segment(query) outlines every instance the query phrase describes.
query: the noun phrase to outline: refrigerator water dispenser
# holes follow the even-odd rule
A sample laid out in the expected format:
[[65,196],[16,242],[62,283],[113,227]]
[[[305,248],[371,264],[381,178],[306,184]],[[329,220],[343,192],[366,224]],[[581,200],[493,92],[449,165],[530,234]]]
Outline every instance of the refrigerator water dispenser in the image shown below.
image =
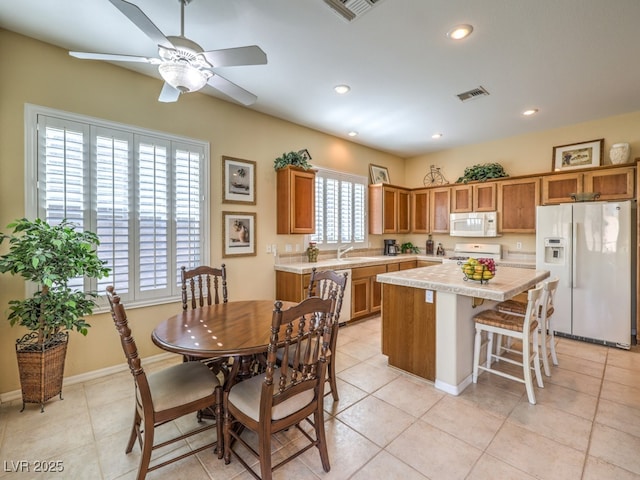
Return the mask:
[[562,238],[552,237],[550,238],[544,238],[544,245],[545,249],[544,262],[547,264],[565,264],[565,240]]

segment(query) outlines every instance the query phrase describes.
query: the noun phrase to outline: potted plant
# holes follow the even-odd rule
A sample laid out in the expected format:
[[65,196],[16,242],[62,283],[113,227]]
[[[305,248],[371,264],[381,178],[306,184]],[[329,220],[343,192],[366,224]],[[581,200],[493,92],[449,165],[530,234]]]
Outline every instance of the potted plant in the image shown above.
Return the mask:
[[308,162],[308,154],[305,154],[306,150],[302,150],[297,152],[292,151],[287,153],[284,153],[279,157],[274,160],[274,169],[279,170],[289,166],[289,165],[307,170],[311,169],[312,167]]
[[99,240],[95,233],[77,230],[75,225],[65,220],[54,226],[40,219],[30,220],[23,218],[8,225],[13,231],[11,235],[0,234],[0,245],[8,239],[9,251],[0,257],[0,273],[19,275],[37,285],[37,290],[28,298],[10,301],[8,320],[12,326],[19,325],[31,331],[16,341],[16,347],[23,399],[23,411],[26,403],[39,403],[44,412],[44,402],[56,395],[61,395],[64,364],[69,330],[75,330],[86,336],[89,326],[84,317],[93,313],[96,294],[77,290],[69,286],[70,280],[80,277],[99,278],[107,276],[109,270],[98,257],[96,250]]
[[485,181],[489,179],[508,177],[502,166],[498,163],[489,163],[485,164],[479,164],[465,168],[463,176],[459,177],[455,183],[467,183],[470,181]]
[[402,244],[401,245],[401,252],[404,253],[415,253],[415,254],[419,253],[419,247],[418,247],[414,245],[410,242],[406,242]]

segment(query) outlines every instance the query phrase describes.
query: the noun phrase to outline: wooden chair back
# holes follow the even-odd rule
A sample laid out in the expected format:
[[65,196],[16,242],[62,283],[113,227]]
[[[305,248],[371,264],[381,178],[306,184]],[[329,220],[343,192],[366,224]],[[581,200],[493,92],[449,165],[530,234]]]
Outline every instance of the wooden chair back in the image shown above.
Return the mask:
[[[260,412],[260,419],[271,419],[274,407],[292,397],[306,391],[313,390],[313,399],[300,410],[300,420],[306,418],[322,399],[327,357],[331,354],[329,347],[332,325],[332,313],[335,308],[335,294],[326,300],[318,297],[311,297],[286,310],[282,311],[282,302],[277,300],[273,314],[270,341],[268,348],[266,374],[262,389]],[[282,363],[278,361],[276,353],[280,347],[284,347]],[[276,369],[278,362],[281,368]]]
[[182,292],[182,302],[183,310],[188,310],[189,303],[193,309],[207,305],[216,304],[220,304],[220,295],[219,290],[222,289],[222,302],[228,303],[228,295],[225,264],[222,264],[220,268],[216,268],[207,266],[199,266],[188,271],[185,266],[181,266]]
[[345,290],[347,282],[348,273],[339,274],[331,270],[317,271],[316,267],[313,267],[311,272],[310,281],[308,289],[308,298],[315,296],[325,299],[330,298],[334,291],[336,299],[335,308],[333,315],[334,326],[338,324]]

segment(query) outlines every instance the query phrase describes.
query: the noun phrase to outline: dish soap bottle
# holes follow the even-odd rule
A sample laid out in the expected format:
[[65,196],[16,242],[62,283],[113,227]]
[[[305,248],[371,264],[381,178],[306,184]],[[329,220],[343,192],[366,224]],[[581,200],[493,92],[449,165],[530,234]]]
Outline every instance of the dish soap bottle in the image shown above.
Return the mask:
[[426,255],[433,255],[434,251],[434,243],[432,239],[432,235],[430,234],[428,235],[428,239],[426,242]]

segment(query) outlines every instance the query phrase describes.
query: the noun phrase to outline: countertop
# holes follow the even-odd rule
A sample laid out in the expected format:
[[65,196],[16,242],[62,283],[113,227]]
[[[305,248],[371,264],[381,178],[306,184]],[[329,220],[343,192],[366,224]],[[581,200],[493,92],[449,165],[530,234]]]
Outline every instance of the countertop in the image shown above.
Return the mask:
[[[383,255],[375,256],[348,256],[342,260],[335,258],[320,260],[317,262],[299,262],[279,263],[275,265],[274,270],[299,274],[303,274],[310,273],[313,267],[320,269],[342,270],[347,269],[377,265],[383,265],[407,261],[418,260],[442,263],[443,256],[437,256],[417,254],[401,254],[394,256],[387,256]],[[511,259],[508,258],[495,261],[498,267],[514,267],[522,269],[535,269],[535,260],[531,260],[520,258]],[[431,267],[421,267],[424,268],[433,268]]]
[[497,268],[495,277],[482,285],[479,281],[465,280],[459,265],[451,263],[438,265],[376,275],[377,281],[383,283],[448,293],[497,301],[503,301],[513,297],[517,294],[532,287],[549,276],[549,271],[501,266]]

